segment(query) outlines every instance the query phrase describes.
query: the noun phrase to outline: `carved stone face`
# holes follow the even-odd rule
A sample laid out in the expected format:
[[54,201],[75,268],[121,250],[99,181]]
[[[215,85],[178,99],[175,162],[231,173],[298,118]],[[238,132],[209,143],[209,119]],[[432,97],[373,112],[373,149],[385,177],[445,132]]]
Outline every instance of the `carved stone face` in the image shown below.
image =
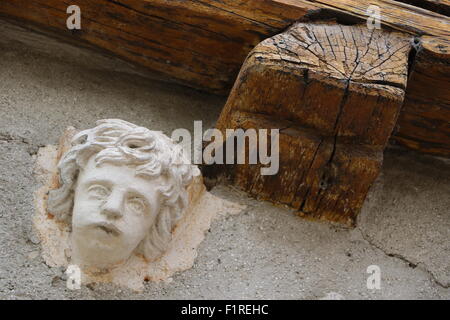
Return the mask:
[[171,139],[160,131],[153,131],[119,119],[106,119],[97,121],[96,127],[78,132],[72,138],[68,149],[61,158],[58,165],[59,188],[49,191],[47,209],[59,222],[72,225],[71,245],[65,253],[72,258],[70,262],[93,271],[106,271],[126,261],[134,253],[140,253],[148,263],[154,262],[163,257],[169,248],[175,228],[184,215],[185,211],[189,204],[188,188],[194,177],[200,174],[198,168],[190,163],[181,145]]
[[160,193],[157,188],[163,184],[162,177],[151,179],[146,179],[136,176],[135,168],[127,166],[118,166],[105,163],[97,167],[93,156],[84,169],[80,171],[75,189],[74,204],[72,220],[72,241],[75,249],[74,254],[86,264],[104,268],[123,262],[130,256],[140,243],[148,234],[160,209]]

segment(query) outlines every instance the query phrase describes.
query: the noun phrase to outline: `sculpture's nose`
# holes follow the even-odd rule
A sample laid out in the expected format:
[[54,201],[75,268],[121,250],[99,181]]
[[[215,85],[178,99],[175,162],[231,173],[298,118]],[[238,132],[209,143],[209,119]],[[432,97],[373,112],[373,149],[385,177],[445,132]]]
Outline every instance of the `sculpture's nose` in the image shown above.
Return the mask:
[[122,217],[122,203],[123,203],[122,199],[122,195],[117,193],[118,192],[112,192],[109,197],[106,203],[104,204],[102,208],[101,213],[110,219],[116,219]]

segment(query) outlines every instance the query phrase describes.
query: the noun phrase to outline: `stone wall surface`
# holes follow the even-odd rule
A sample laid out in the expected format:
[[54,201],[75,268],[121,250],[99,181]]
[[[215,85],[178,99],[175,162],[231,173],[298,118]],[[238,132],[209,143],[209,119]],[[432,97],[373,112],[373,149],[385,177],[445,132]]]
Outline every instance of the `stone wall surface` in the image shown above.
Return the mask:
[[[212,126],[217,118],[225,99],[156,80],[123,63],[85,50],[72,47],[0,21],[0,155],[0,299],[125,299],[199,299],[203,298],[220,299],[241,298],[306,299],[327,297],[332,291],[346,298],[420,298],[449,299],[450,272],[449,267],[450,199],[449,195],[450,165],[447,161],[393,148],[386,151],[382,173],[372,189],[364,206],[356,229],[347,229],[326,223],[309,222],[295,216],[288,210],[250,199],[236,190],[220,185],[211,191],[215,196],[246,206],[247,210],[238,215],[225,215],[214,221],[198,251],[198,256],[191,270],[176,274],[171,282],[148,282],[141,293],[107,284],[93,284],[74,291],[67,290],[64,269],[48,267],[41,256],[41,246],[32,228],[32,219],[34,212],[33,194],[40,186],[33,174],[38,148],[48,144],[57,144],[58,138],[68,125],[82,129],[92,127],[98,118],[118,118],[168,133],[177,128],[192,129],[194,120],[204,120],[204,126]],[[382,290],[367,290],[367,267],[374,264],[380,266],[382,274]]]

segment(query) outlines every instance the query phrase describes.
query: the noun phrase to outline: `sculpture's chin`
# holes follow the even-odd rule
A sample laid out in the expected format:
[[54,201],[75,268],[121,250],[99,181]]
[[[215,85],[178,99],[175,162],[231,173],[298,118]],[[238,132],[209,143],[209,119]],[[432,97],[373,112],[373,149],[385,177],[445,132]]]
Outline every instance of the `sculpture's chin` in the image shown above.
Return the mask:
[[101,228],[94,228],[96,229],[85,230],[78,232],[74,231],[72,234],[72,254],[74,262],[81,266],[96,269],[110,269],[118,266],[124,263],[132,253],[123,242],[123,239],[119,236]]

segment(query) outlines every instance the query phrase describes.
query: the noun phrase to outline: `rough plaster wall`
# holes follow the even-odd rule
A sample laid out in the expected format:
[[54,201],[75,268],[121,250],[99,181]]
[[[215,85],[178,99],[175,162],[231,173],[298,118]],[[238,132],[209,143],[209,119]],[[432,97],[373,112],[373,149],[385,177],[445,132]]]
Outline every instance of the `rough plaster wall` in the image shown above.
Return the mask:
[[[242,298],[321,298],[334,291],[346,298],[420,298],[449,299],[449,266],[450,206],[449,199],[450,163],[402,150],[391,149],[386,152],[383,173],[373,189],[361,215],[358,229],[350,230],[323,223],[308,222],[293,215],[290,211],[253,200],[228,187],[220,186],[212,191],[217,196],[247,205],[247,210],[240,215],[224,217],[215,221],[200,248],[198,257],[192,269],[174,276],[172,283],[147,283],[144,292],[137,293],[110,285],[91,285],[75,292],[66,289],[64,270],[46,266],[40,254],[40,245],[32,231],[33,193],[39,186],[32,173],[38,146],[56,143],[64,128],[71,125],[81,129],[92,127],[97,119],[115,117],[169,133],[176,128],[192,129],[194,120],[203,119],[205,127],[212,126],[220,111],[225,99],[204,94],[175,85],[160,82],[135,75],[136,70],[119,61],[53,41],[41,35],[32,34],[0,21],[0,154],[0,299],[39,299],[46,298],[111,299]],[[366,267],[372,264],[380,265],[382,273],[382,290],[371,291],[366,288]]]

